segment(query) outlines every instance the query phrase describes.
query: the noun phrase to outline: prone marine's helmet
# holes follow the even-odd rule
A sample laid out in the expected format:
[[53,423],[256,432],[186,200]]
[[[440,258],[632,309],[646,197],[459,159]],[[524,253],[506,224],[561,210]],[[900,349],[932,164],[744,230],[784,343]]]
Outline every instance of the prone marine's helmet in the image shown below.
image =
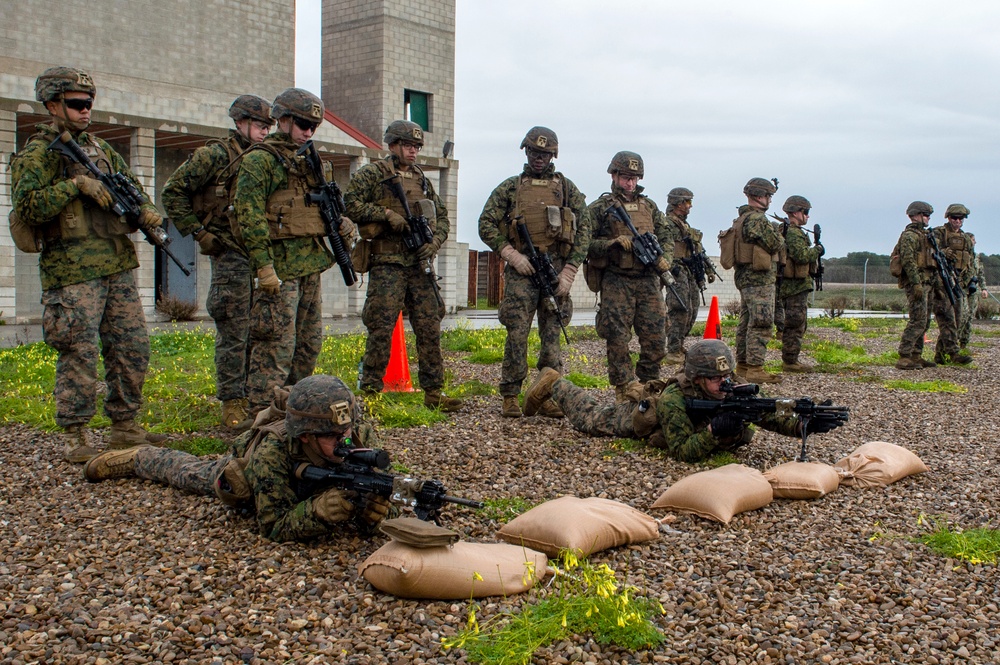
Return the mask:
[[696,343],[689,348],[685,358],[684,373],[687,378],[692,380],[699,377],[711,378],[731,375],[735,367],[734,357],[729,346],[719,339],[706,339]]
[[303,434],[309,433],[323,435],[343,432],[356,421],[356,404],[354,395],[341,379],[326,375],[310,375],[292,386],[287,400],[285,418],[286,433],[293,439]]

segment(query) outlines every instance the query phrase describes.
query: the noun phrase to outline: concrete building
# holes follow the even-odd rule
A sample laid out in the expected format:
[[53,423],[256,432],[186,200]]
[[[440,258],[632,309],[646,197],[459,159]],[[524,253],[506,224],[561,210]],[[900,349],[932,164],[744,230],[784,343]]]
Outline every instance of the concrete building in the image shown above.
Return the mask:
[[[294,3],[249,0],[237,4],[223,0],[177,0],[168,4],[149,0],[107,0],[98,4],[76,0],[35,0],[19,8],[17,19],[0,24],[0,159],[0,215],[5,220],[10,210],[10,156],[31,137],[34,125],[49,119],[42,104],[34,100],[34,79],[49,66],[68,65],[89,71],[98,87],[92,129],[120,152],[156,202],[160,187],[190,153],[210,139],[224,136],[232,124],[226,113],[235,96],[250,92],[270,99],[294,83]],[[452,236],[438,260],[442,289],[449,311],[465,301],[465,253],[454,244],[457,162],[441,155],[444,142],[454,126],[454,0],[409,2],[324,2],[324,30],[336,30],[339,37],[356,43],[369,57],[344,62],[347,79],[377,81],[371,89],[351,89],[351,105],[333,105],[340,82],[324,68],[324,97],[328,105],[327,119],[314,137],[342,189],[357,168],[386,154],[380,143],[385,118],[401,117],[406,107],[401,102],[394,113],[390,98],[426,101],[430,142],[420,162],[452,211]],[[191,238],[177,238],[170,249],[192,267],[192,277],[186,278],[136,233],[140,262],[137,279],[148,319],[159,318],[154,306],[159,293],[197,302],[202,317],[210,279],[210,265]],[[0,317],[9,322],[38,321],[42,314],[36,256],[15,249],[6,222],[0,226]],[[324,315],[343,316],[359,314],[365,295],[363,286],[347,290],[336,267],[323,277]],[[429,29],[439,44],[434,61],[424,58],[420,50]],[[342,18],[353,11],[367,18],[347,26]],[[323,56],[335,71],[336,56]],[[325,34],[326,49],[338,40]],[[410,98],[409,89],[426,95]]]

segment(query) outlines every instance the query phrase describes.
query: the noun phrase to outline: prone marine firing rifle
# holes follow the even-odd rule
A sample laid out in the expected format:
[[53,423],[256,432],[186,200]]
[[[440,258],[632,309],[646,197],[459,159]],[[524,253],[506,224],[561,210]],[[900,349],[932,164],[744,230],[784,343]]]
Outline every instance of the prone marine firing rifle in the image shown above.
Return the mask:
[[932,230],[927,230],[927,238],[931,248],[931,253],[937,267],[939,277],[940,277],[946,293],[952,306],[956,304],[957,299],[962,296],[962,291],[957,277],[954,268],[938,245],[937,240]]
[[523,244],[528,250],[527,257],[534,271],[529,278],[533,285],[549,303],[557,318],[567,344],[571,344],[563,321],[563,316],[555,296],[555,290],[559,282],[559,277],[555,270],[550,257],[547,253],[543,254],[538,252],[532,241],[527,227],[522,218],[519,217],[513,221]]
[[425,521],[439,522],[440,512],[447,502],[478,509],[485,507],[482,502],[449,495],[442,483],[436,480],[425,480],[389,474],[382,471],[390,466],[390,457],[384,449],[363,449],[342,447],[335,450],[335,456],[341,457],[344,461],[330,468],[325,468],[303,463],[296,468],[295,473],[297,478],[323,486],[334,486],[357,492],[361,501],[364,494],[369,492],[386,499],[393,503],[412,507],[418,518]]
[[[658,264],[664,253],[655,235],[648,231],[642,234],[638,232],[628,214],[618,201],[613,201],[608,211],[627,227],[633,236],[632,252],[642,265],[658,271]],[[672,284],[667,286],[681,307],[684,312],[689,310]]]
[[720,389],[728,395],[722,400],[684,398],[688,414],[700,419],[711,418],[720,413],[733,413],[739,416],[744,422],[759,423],[767,413],[773,413],[778,416],[787,417],[797,415],[801,423],[801,449],[796,461],[804,462],[808,460],[807,447],[807,436],[812,433],[825,433],[843,425],[848,421],[849,408],[845,406],[833,406],[830,400],[818,404],[810,398],[758,398],[759,388],[756,384],[746,384],[734,385],[728,379],[722,383]]
[[681,259],[682,264],[688,268],[694,278],[697,285],[700,290],[702,303],[706,305],[704,294],[706,287],[707,276],[712,275],[721,281],[723,281],[714,264],[703,249],[699,252],[694,240],[689,234],[683,238],[683,240],[688,250],[689,256]]
[[[423,215],[413,215],[398,176],[393,176],[384,181],[384,184],[399,201],[404,211],[410,231],[403,236],[404,244],[409,251],[415,251],[424,245],[433,242],[434,237],[427,217]],[[439,288],[431,259],[426,259],[424,266],[424,273],[428,276],[440,306],[445,307]]]
[[104,186],[111,196],[113,201],[111,212],[125,219],[131,229],[140,231],[150,244],[162,250],[179,268],[187,277],[192,273],[168,248],[171,238],[162,227],[147,228],[138,224],[142,206],[148,201],[129,178],[122,173],[106,174],[100,170],[72,137],[69,131],[65,131],[54,139],[48,146],[48,150],[60,153],[90,171]]
[[308,192],[305,196],[306,203],[310,205],[318,205],[327,238],[330,243],[335,259],[342,273],[345,284],[350,287],[358,281],[349,252],[339,234],[339,230],[346,207],[340,188],[335,181],[327,182],[320,158],[313,141],[309,139],[297,151],[295,156],[302,156],[318,181],[317,190]]

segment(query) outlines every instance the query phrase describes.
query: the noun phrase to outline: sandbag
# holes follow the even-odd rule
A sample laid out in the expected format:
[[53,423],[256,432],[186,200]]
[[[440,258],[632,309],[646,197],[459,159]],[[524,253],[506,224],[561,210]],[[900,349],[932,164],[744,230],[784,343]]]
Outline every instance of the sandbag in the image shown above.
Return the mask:
[[653,509],[666,509],[695,515],[728,524],[734,515],[766,506],[774,499],[771,485],[760,471],[740,464],[731,464],[722,467],[690,475],[675,483],[662,494],[653,505]]
[[837,489],[840,483],[840,475],[831,465],[813,462],[789,462],[771,468],[764,472],[764,476],[771,485],[774,498],[799,499],[816,499]]
[[[544,554],[518,546],[499,543],[473,543],[461,541],[449,546],[418,548],[391,540],[358,565],[358,573],[380,591],[403,598],[451,600],[515,594],[528,590],[546,574],[547,559]],[[477,573],[483,580],[473,579]]]
[[841,477],[840,484],[844,485],[864,488],[885,486],[910,475],[928,472],[928,468],[916,454],[900,446],[891,443],[879,441],[872,441],[864,444],[834,465]]
[[408,517],[395,518],[382,521],[379,526],[380,531],[395,541],[418,548],[426,548],[452,545],[459,540],[459,535],[454,531],[427,521]]
[[555,559],[562,549],[574,550],[578,556],[584,556],[613,547],[652,540],[658,537],[658,523],[654,518],[623,503],[595,497],[583,498],[565,496],[541,504],[524,513],[502,527],[497,535],[504,541],[538,550]]

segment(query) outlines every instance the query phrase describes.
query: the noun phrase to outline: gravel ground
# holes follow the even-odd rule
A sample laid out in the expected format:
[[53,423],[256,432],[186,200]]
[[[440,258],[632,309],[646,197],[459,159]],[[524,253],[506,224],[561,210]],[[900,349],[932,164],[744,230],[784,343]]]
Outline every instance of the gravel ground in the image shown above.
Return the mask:
[[[867,440],[887,440],[914,450],[932,470],[882,489],[843,488],[817,501],[776,501],[762,510],[738,515],[728,526],[681,515],[658,541],[593,555],[663,604],[666,613],[655,620],[668,639],[655,651],[633,653],[600,646],[585,636],[540,650],[535,663],[993,663],[1000,652],[1000,577],[995,566],[967,564],[939,557],[912,540],[920,513],[939,515],[964,528],[998,527],[997,337],[977,336],[975,369],[941,368],[908,373],[870,365],[839,375],[790,376],[772,395],[828,397],[853,409],[849,425],[812,441],[813,459],[833,463]],[[273,544],[255,535],[254,523],[216,501],[133,479],[89,485],[77,468],[62,462],[55,436],[20,426],[0,427],[0,662],[5,663],[464,663],[463,652],[442,652],[439,641],[464,625],[466,603],[400,600],[376,591],[357,575],[355,566],[385,542],[346,535],[311,544]],[[642,452],[612,452],[608,440],[579,435],[563,421],[499,418],[500,397],[473,397],[467,411],[431,428],[385,431],[386,448],[415,474],[441,479],[451,493],[472,498],[523,497],[536,502],[564,494],[609,497],[645,510],[672,482],[701,469]],[[760,469],[794,458],[798,442],[762,431],[740,459]],[[970,388],[966,395],[890,391],[863,378],[947,379]],[[450,509],[444,520],[471,540],[492,541],[499,524],[465,509]],[[589,339],[573,345],[570,366],[602,373],[603,343]],[[500,366],[471,366],[456,355],[448,360],[457,381],[475,378],[495,384]],[[483,602],[480,621],[531,596]],[[846,342],[857,339],[835,329],[814,329],[818,337]],[[895,339],[864,340],[872,354],[895,347]],[[900,536],[870,540],[876,531]]]

